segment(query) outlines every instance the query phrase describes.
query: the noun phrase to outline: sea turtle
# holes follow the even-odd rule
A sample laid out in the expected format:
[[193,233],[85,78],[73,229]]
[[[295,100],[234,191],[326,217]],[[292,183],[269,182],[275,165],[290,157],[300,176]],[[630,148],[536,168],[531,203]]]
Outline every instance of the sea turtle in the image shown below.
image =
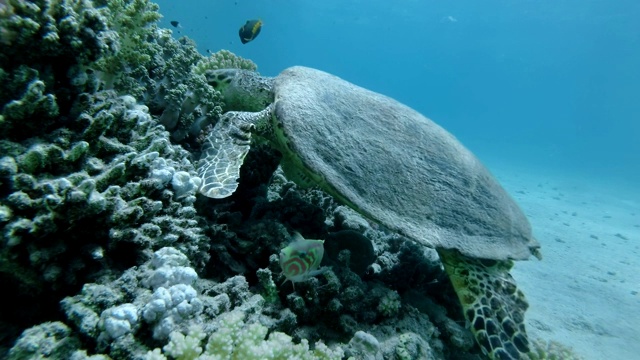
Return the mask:
[[232,194],[238,186],[239,170],[253,140],[266,140],[282,153],[281,165],[287,177],[302,187],[317,186],[366,217],[419,243],[436,249],[452,282],[472,331],[483,352],[491,359],[521,359],[530,350],[523,319],[528,304],[509,273],[513,260],[522,260],[534,255],[539,257],[539,245],[532,235],[528,221],[519,207],[473,154],[445,130],[416,111],[386,96],[364,89],[333,75],[314,69],[297,66],[286,69],[275,78],[263,77],[254,72],[234,69],[213,70],[207,73],[208,83],[221,92],[228,108],[206,139],[197,171],[203,180],[200,193],[212,198],[223,198]]

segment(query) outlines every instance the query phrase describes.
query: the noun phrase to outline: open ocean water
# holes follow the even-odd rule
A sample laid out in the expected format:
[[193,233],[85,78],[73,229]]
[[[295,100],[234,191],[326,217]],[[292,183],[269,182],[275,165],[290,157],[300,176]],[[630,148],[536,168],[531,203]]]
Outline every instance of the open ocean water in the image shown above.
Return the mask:
[[[265,1],[225,0],[212,1],[193,0],[183,2],[159,1],[164,25],[170,28],[169,20],[181,21],[180,34],[194,38],[201,52],[225,49],[255,61],[261,74],[274,76],[287,67],[297,65],[313,67],[335,74],[363,87],[388,95],[414,108],[446,128],[487,163],[493,159],[575,173],[581,176],[618,180],[633,184],[640,182],[640,35],[637,20],[640,16],[640,3],[632,0],[598,1],[443,1],[421,0],[392,2],[379,0],[345,1],[279,0]],[[239,41],[237,30],[247,19],[262,19],[264,25],[258,38],[246,45]]]

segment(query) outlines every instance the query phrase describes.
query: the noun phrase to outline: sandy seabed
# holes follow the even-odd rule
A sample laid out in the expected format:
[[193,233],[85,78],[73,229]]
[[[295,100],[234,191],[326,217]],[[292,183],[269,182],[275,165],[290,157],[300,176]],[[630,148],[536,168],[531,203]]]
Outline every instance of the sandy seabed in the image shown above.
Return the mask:
[[494,174],[521,206],[531,222],[535,236],[542,245],[543,260],[518,261],[512,273],[531,304],[526,318],[530,337],[557,341],[570,347],[586,360],[627,360],[640,359],[640,188],[633,186],[575,176],[497,166],[492,168]]

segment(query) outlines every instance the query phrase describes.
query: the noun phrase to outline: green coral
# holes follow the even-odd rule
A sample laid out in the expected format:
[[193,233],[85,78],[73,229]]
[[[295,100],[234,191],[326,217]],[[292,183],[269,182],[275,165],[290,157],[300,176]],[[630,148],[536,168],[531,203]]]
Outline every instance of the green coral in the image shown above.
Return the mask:
[[210,335],[205,347],[202,347],[202,342],[206,336],[200,327],[192,327],[187,335],[177,332],[171,333],[169,343],[163,347],[164,355],[160,353],[159,348],[147,353],[146,360],[153,360],[166,359],[165,355],[180,360],[253,360],[283,359],[318,360],[342,359],[343,353],[341,348],[331,349],[321,342],[316,343],[314,349],[310,350],[308,341],[304,339],[298,344],[293,343],[291,337],[281,332],[272,332],[267,338],[268,328],[258,323],[244,324],[244,313],[239,310],[223,314],[219,319],[220,327]]
[[265,300],[269,303],[275,303],[279,301],[279,299],[277,287],[272,278],[272,274],[271,270],[267,269],[258,269],[256,272],[259,282],[262,288],[262,295]]
[[158,11],[158,5],[147,0],[98,0],[97,5],[104,7],[108,26],[113,29],[117,42],[117,50],[97,60],[92,67],[97,73],[103,89],[112,89],[117,91],[121,94],[128,94],[140,99],[147,88],[141,80],[149,76],[150,69],[157,68],[163,65],[162,52],[163,54],[162,44],[172,41],[170,31],[157,29],[157,22],[161,17]]
[[5,63],[17,58],[21,63],[38,64],[45,66],[57,66],[53,61],[41,61],[45,59],[64,58],[70,62],[58,65],[65,67],[75,63],[87,63],[96,59],[113,45],[109,37],[106,33],[107,26],[103,11],[93,7],[91,2],[87,0],[37,0],[33,1],[17,0],[8,0],[5,6],[0,7],[0,26],[3,35],[0,44],[3,48],[0,54],[0,62]]
[[60,322],[47,322],[26,330],[23,333],[16,343],[8,354],[8,360],[47,359],[66,359],[70,358],[73,352],[79,347],[80,343],[79,339],[73,335],[72,330],[67,326]]
[[[96,62],[95,68],[113,77],[128,73],[130,68],[134,69],[140,66],[148,68],[153,59],[152,55],[158,53],[158,44],[149,40],[158,30],[156,24],[161,17],[158,11],[159,6],[147,0],[98,0],[95,5],[105,7],[105,15],[109,28],[115,31],[118,41],[118,51],[108,56],[103,57]],[[108,81],[108,86],[112,86],[112,82]]]
[[94,8],[88,0],[37,0],[33,1],[9,0],[0,7],[0,26],[2,38],[0,42],[0,80],[4,84],[0,89],[0,104],[1,108],[0,135],[16,138],[23,138],[51,132],[60,124],[54,120],[60,115],[66,116],[77,96],[84,91],[91,90],[93,85],[85,70],[92,62],[114,51],[117,43],[107,25],[107,21],[103,15],[103,10]]
[[208,84],[205,77],[193,71],[194,65],[203,57],[197,51],[194,42],[186,38],[177,41],[173,40],[163,44],[163,49],[166,59],[163,67],[156,69],[156,77],[145,80],[146,90],[144,97],[152,113],[160,114],[159,120],[168,130],[173,131],[173,140],[183,140],[188,134],[196,136],[202,128],[210,124],[222,114],[222,100],[219,93]]
[[386,292],[380,300],[377,309],[383,316],[388,317],[392,317],[398,314],[401,307],[401,299],[399,295],[396,291],[388,290]]
[[194,68],[194,72],[201,75],[205,75],[207,71],[219,69],[228,69],[232,68],[237,69],[241,69],[253,71],[257,71],[257,65],[252,61],[238,56],[227,50],[224,49],[212,54],[208,57],[203,59],[196,64]]
[[172,140],[180,141],[190,136],[196,137],[207,125],[211,125],[222,113],[222,101],[218,92],[209,86],[204,75],[194,64],[207,64],[200,67],[208,68],[225,65],[232,63],[255,69],[255,63],[242,59],[227,51],[219,55],[210,57],[209,61],[198,52],[194,42],[188,38],[174,39],[170,30],[158,28],[157,23],[161,16],[158,12],[158,6],[147,0],[100,0],[96,4],[105,7],[105,16],[108,27],[113,30],[117,40],[117,50],[98,59],[91,67],[94,71],[102,89],[112,89],[121,94],[128,94],[143,102],[149,107],[151,114],[158,116],[159,120],[172,134]]
[[430,348],[418,334],[410,332],[400,334],[395,350],[396,359],[402,360],[423,359],[428,359],[432,358]]
[[3,116],[5,120],[14,122],[21,119],[35,117],[46,118],[54,118],[60,113],[54,95],[45,93],[45,82],[38,80],[34,80],[28,84],[26,89],[22,98],[13,100],[6,104],[3,110]]
[[[194,64],[202,62],[204,58],[197,50],[195,43],[188,38],[174,39],[170,30],[157,28],[157,22],[160,17],[157,5],[147,0],[101,0],[108,9],[107,20],[109,27],[117,31],[119,48],[117,52],[102,57],[91,67],[96,70],[103,89],[112,89],[121,94],[128,94],[143,102],[149,107],[151,114],[158,116],[159,120],[172,134],[172,140],[180,141],[191,135],[195,138],[204,127],[213,123],[222,113],[222,101],[218,92],[209,86],[204,75],[194,70]],[[233,54],[229,53],[226,58],[234,58]],[[122,16],[123,12],[132,16]]]
[[0,113],[0,133],[13,138],[54,131],[57,116],[67,116],[81,93],[99,90],[114,90],[121,95],[130,94],[138,101],[144,102],[165,127],[172,132],[172,139],[178,141],[197,136],[205,127],[214,123],[222,113],[222,101],[218,92],[209,85],[205,76],[206,70],[224,67],[237,67],[256,70],[255,64],[228,51],[221,51],[207,58],[199,54],[193,41],[187,38],[175,40],[170,30],[158,28],[157,23],[161,17],[157,5],[148,0],[97,0],[93,3],[87,0],[39,0],[35,1],[11,0],[0,8],[0,26],[3,36],[0,42],[0,80],[7,85],[0,89],[0,105],[7,104]]

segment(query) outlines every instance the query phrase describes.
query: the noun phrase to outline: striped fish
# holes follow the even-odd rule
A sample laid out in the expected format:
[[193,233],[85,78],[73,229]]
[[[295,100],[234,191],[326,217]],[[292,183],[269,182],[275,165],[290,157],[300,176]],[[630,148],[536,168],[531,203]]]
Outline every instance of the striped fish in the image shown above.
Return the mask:
[[285,248],[281,250],[279,257],[283,274],[286,278],[285,283],[288,279],[295,285],[296,282],[302,282],[307,280],[312,277],[323,273],[325,269],[318,270],[324,254],[324,240],[309,240],[305,239],[297,232],[295,232],[291,244]]

